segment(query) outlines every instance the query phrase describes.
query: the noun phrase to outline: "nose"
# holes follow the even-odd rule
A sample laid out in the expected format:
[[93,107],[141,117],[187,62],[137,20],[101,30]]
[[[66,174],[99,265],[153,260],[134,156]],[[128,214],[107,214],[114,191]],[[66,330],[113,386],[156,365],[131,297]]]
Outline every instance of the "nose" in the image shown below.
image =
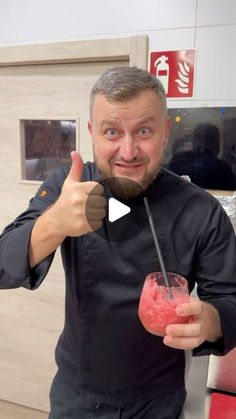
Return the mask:
[[131,135],[127,134],[126,135],[122,137],[120,145],[119,153],[121,158],[126,162],[134,160],[137,157],[138,153],[138,146],[134,139],[133,139]]

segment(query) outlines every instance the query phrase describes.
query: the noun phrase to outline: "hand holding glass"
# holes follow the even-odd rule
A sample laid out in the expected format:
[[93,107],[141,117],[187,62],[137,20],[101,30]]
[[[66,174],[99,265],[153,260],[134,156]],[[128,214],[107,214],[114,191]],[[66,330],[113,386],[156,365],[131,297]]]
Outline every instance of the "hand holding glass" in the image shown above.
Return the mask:
[[170,284],[170,288],[169,291],[164,280],[162,272],[155,272],[150,274],[146,277],[140,299],[138,312],[141,322],[146,330],[155,335],[164,336],[166,327],[170,324],[188,323],[190,319],[189,317],[183,317],[176,314],[176,307],[182,304],[189,302],[189,293],[187,280],[178,274],[167,272]]

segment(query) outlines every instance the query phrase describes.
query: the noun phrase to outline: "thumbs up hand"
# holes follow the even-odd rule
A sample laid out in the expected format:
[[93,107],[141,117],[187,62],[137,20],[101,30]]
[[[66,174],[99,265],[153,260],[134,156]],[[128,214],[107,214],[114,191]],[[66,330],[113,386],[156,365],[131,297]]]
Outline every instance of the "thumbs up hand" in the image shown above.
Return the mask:
[[71,152],[72,163],[70,171],[63,185],[60,197],[58,199],[55,204],[58,218],[58,227],[62,236],[79,236],[98,229],[102,226],[102,220],[106,214],[105,208],[106,206],[106,200],[103,195],[104,189],[99,183],[91,181],[85,182],[80,182],[83,170],[83,161],[79,153],[75,151]]

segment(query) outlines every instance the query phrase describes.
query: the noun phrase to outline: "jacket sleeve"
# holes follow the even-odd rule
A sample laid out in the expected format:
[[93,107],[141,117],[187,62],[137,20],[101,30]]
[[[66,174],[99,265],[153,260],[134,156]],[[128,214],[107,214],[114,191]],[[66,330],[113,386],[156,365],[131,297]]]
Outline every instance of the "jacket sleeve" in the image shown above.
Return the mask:
[[68,171],[67,167],[62,167],[52,174],[41,186],[34,197],[30,202],[27,210],[21,214],[11,223],[6,227],[0,237],[0,288],[14,288],[23,287],[29,289],[34,289],[38,287],[45,277],[49,269],[53,259],[54,253],[50,255],[35,267],[31,270],[29,263],[29,256],[28,251],[32,229],[34,224],[37,219],[48,207],[54,203],[60,194],[62,186],[67,175]]
[[219,314],[221,322],[223,334],[223,338],[214,343],[206,342],[194,350],[194,355],[207,355],[211,354],[220,355],[224,355],[236,346],[236,245],[235,233],[232,225],[228,217],[220,204],[215,201],[214,209],[211,213],[210,219],[206,214],[203,226],[205,233],[199,243],[200,250],[196,268],[196,281],[198,285],[198,294],[200,299],[213,305],[217,310]]

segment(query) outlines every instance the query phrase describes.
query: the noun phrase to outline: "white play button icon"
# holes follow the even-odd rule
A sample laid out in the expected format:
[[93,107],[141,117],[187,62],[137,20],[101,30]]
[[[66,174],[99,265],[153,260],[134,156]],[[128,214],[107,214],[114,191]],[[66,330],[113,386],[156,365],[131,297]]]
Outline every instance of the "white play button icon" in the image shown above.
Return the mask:
[[126,205],[114,198],[109,198],[108,203],[108,216],[109,222],[113,222],[128,214],[131,210],[129,206]]
[[[127,241],[134,238],[147,224],[147,217],[143,201],[143,188],[137,183],[127,178],[117,177],[110,177],[112,178],[101,179],[91,192],[88,197],[86,205],[86,216],[93,232],[103,239],[112,242],[120,242]],[[93,215],[97,211],[93,211],[95,200],[93,196],[100,195],[100,185],[102,185],[104,189],[103,195],[105,198],[107,203],[106,208],[106,214],[102,221],[102,227],[94,230]],[[99,185],[99,191],[95,190]]]

